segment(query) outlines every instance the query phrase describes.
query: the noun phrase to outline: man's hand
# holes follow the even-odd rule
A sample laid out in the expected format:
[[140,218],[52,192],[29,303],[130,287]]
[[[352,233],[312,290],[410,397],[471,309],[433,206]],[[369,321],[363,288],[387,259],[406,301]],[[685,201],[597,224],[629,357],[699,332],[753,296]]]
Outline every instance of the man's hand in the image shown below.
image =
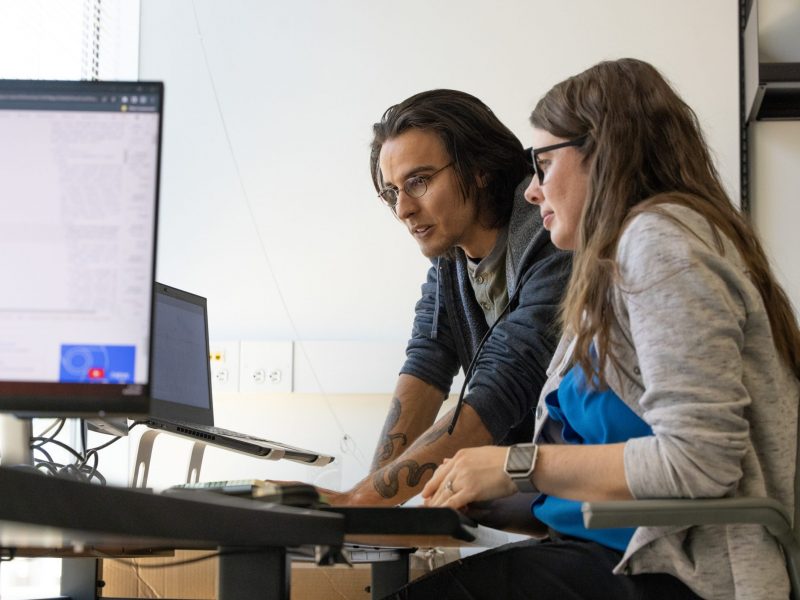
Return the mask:
[[349,492],[340,492],[316,486],[317,491],[322,501],[332,505],[346,505],[350,504]]
[[461,448],[491,444],[491,437],[477,413],[468,405],[464,405],[461,416],[452,435],[448,435],[447,430],[454,411],[449,411],[422,435],[404,452],[394,460],[385,465],[360,482],[350,490],[331,499],[333,504],[372,505],[395,505],[400,504],[421,492],[424,485],[444,459],[452,456]]

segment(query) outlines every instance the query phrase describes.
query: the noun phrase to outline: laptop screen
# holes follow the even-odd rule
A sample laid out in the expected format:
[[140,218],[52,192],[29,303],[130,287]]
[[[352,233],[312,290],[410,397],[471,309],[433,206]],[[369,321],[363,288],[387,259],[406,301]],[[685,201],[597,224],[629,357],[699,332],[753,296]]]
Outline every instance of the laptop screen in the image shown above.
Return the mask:
[[[284,458],[308,464],[324,465],[333,460],[332,456],[265,440],[261,440],[231,431],[222,433],[218,430],[209,435],[201,428],[190,426],[214,426],[208,344],[207,303],[203,297],[155,282],[153,336],[152,396],[149,426],[166,430],[243,453],[271,459]],[[180,426],[180,421],[191,425]]]
[[154,300],[152,386],[151,417],[191,422],[206,425],[213,425],[213,416],[208,345],[207,308],[206,298],[156,282]]

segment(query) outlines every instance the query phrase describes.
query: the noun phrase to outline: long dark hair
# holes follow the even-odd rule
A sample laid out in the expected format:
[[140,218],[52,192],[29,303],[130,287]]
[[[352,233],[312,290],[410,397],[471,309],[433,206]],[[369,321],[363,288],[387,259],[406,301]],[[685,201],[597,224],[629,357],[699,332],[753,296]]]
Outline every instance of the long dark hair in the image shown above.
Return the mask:
[[723,188],[694,112],[685,104],[655,68],[637,59],[624,59],[600,63],[556,85],[539,101],[530,118],[533,125],[558,137],[570,139],[588,134],[586,143],[579,149],[589,167],[588,191],[579,228],[572,276],[562,309],[563,327],[576,335],[576,359],[587,374],[594,372],[590,354],[591,343],[596,338],[601,381],[607,358],[614,359],[609,338],[610,325],[615,317],[610,309],[610,292],[617,276],[615,257],[618,241],[627,223],[640,212],[659,210],[659,205],[669,202],[685,205],[705,216],[716,236],[722,235],[733,241],[767,309],[776,351],[800,378],[800,331],[789,300],[773,274],[762,247],[749,222],[735,208]]
[[[520,141],[481,100],[469,94],[455,90],[439,89],[419,93],[387,109],[379,122],[374,124],[370,158],[370,171],[375,188],[378,192],[384,187],[379,164],[380,151],[385,141],[413,128],[431,131],[441,139],[452,161],[463,199],[476,198],[479,218],[484,226],[491,228],[503,227],[509,221],[516,187],[530,171]],[[483,177],[487,185],[478,187],[478,177]]]

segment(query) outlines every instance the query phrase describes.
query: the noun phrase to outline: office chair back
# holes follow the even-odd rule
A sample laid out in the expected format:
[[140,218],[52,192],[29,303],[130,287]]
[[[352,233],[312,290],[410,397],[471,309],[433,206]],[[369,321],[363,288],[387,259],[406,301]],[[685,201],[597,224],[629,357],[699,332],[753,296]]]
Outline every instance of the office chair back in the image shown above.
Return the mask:
[[800,468],[797,467],[800,465],[800,407],[798,407],[799,412],[796,438],[797,442],[795,466],[794,491],[794,509],[792,526],[795,534],[795,539],[800,539],[800,535],[798,533],[798,523],[800,523]]
[[783,551],[792,591],[791,600],[800,600],[800,468],[800,419],[797,421],[797,442],[794,481],[794,508],[790,509],[773,498],[747,497],[711,499],[652,499],[627,501],[585,502],[582,506],[585,527],[592,528],[635,527],[643,526],[656,527],[708,525],[719,525],[741,523],[759,524],[767,529],[778,541]]

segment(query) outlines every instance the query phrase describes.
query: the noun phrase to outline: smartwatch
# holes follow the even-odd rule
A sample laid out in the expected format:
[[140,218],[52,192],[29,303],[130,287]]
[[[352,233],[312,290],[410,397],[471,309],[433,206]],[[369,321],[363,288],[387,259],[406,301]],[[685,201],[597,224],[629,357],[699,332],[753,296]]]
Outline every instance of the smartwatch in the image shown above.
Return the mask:
[[538,445],[534,443],[526,443],[513,445],[508,447],[504,469],[505,473],[510,477],[520,492],[529,493],[538,493],[539,491],[535,486],[531,480],[531,476],[534,470],[538,453]]

